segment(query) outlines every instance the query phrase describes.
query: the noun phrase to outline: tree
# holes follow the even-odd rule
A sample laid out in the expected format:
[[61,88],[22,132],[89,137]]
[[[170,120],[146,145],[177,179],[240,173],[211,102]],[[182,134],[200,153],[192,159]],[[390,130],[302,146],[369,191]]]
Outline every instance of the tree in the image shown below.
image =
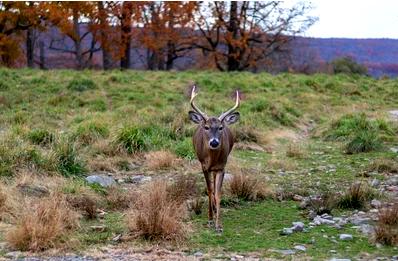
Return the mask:
[[287,44],[295,35],[304,31],[315,22],[316,18],[305,15],[311,7],[303,3],[300,3],[293,7],[284,9],[282,1],[268,1],[262,2],[242,1],[220,2],[216,1],[204,4],[197,10],[195,22],[200,34],[194,45],[207,55],[210,53],[217,68],[222,71],[238,71],[250,69],[255,70],[258,64],[271,62],[270,57],[276,52],[286,51]]
[[174,61],[179,58],[184,56],[188,51],[192,49],[192,43],[194,30],[193,15],[198,6],[198,2],[179,2],[173,1],[167,2],[146,2],[142,8],[142,21],[143,27],[138,37],[138,41],[140,45],[145,47],[147,51],[147,57],[146,57],[148,69],[153,70],[169,70],[173,68]]
[[[49,49],[66,53],[74,54],[76,61],[76,65],[78,69],[82,69],[88,66],[92,59],[94,53],[101,50],[97,43],[97,37],[92,33],[96,31],[92,29],[94,18],[94,11],[96,7],[96,2],[55,2],[50,5],[51,22],[57,26],[64,36],[60,39],[52,39],[50,43]],[[84,40],[89,42],[88,47],[84,49]],[[69,40],[73,41],[73,47],[69,46],[67,42]],[[87,25],[82,33],[82,24]],[[68,17],[72,17],[71,21]]]
[[353,57],[347,56],[343,57],[337,58],[331,62],[333,69],[334,73],[336,74],[340,73],[352,75],[354,74],[361,75],[368,75],[368,71],[367,67],[358,63]]

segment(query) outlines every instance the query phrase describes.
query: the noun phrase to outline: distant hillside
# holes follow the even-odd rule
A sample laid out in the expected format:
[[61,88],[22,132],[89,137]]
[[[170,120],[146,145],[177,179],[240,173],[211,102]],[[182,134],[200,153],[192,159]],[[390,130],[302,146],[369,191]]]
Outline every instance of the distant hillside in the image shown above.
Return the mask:
[[[301,59],[308,59],[310,53],[310,57],[319,61],[328,62],[338,57],[345,56],[350,56],[356,59],[358,62],[367,66],[371,75],[377,77],[384,75],[393,76],[398,76],[398,40],[394,39],[358,39],[336,38],[300,38],[302,37],[296,39],[293,46],[296,48],[296,54],[307,53],[306,57],[301,56]],[[296,55],[297,58],[300,59],[300,55]]]

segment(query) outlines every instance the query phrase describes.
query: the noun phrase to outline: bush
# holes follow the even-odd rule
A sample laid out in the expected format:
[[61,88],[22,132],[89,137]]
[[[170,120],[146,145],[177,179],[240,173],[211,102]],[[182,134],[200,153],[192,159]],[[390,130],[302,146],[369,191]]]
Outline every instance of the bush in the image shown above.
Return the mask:
[[37,203],[29,206],[24,211],[17,220],[17,225],[14,227],[7,233],[6,238],[7,242],[13,247],[19,250],[26,251],[42,251],[53,247],[63,239],[67,233],[77,226],[78,220],[76,213],[70,208],[64,198],[59,195],[53,195],[48,198],[43,199]]
[[364,185],[361,183],[355,183],[350,186],[350,188],[340,197],[342,198],[338,199],[337,206],[343,209],[361,209],[365,208],[367,202],[375,197],[375,193],[368,187]]
[[349,57],[341,57],[343,58],[338,58],[332,61],[333,70],[335,74],[341,73],[346,74],[353,75],[351,74],[364,75],[368,75],[368,72],[367,67],[356,62],[353,58]]
[[67,87],[69,89],[75,91],[83,92],[84,91],[93,89],[97,88],[96,84],[90,79],[72,79],[74,80],[70,81]]
[[186,233],[187,227],[183,222],[186,215],[186,210],[183,204],[169,197],[168,186],[165,182],[158,181],[149,184],[144,193],[139,194],[133,207],[127,217],[129,230],[141,238],[148,240],[159,240],[176,241],[183,239]]
[[86,170],[82,161],[80,160],[74,143],[66,139],[62,139],[55,145],[54,150],[54,155],[57,169],[62,175],[67,176],[72,176],[85,174]]
[[53,142],[54,140],[54,134],[53,134],[47,130],[41,129],[33,129],[35,130],[31,130],[27,135],[27,137],[31,143],[38,145],[47,145]]

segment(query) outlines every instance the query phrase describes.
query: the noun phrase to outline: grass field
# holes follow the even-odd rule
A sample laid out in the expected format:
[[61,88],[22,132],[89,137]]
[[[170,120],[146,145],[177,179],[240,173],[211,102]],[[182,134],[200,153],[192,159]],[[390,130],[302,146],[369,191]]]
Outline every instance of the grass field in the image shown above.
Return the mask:
[[[227,166],[227,173],[245,175],[260,181],[273,193],[266,200],[248,201],[238,199],[226,191],[222,211],[225,232],[220,236],[206,227],[205,202],[200,215],[189,213],[182,221],[188,228],[183,240],[160,243],[164,248],[184,249],[189,255],[201,250],[205,256],[227,258],[236,253],[249,256],[281,258],[285,256],[274,250],[291,249],[296,245],[306,245],[307,251],[293,255],[298,258],[328,259],[333,257],[368,258],[397,254],[397,246],[376,246],[373,238],[365,236],[348,224],[340,230],[324,225],[288,236],[282,236],[278,233],[295,221],[310,222],[307,211],[298,209],[299,202],[291,200],[294,195],[305,196],[330,194],[343,195],[354,182],[369,184],[376,178],[382,182],[398,172],[398,154],[390,149],[398,147],[398,125],[387,112],[398,108],[398,80],[340,75],[304,75],[282,74],[274,76],[267,74],[202,72],[90,71],[49,71],[0,69],[0,176],[2,180],[0,197],[1,239],[7,241],[16,249],[38,251],[54,249],[83,252],[89,248],[118,244],[122,248],[159,243],[132,236],[129,229],[130,205],[145,186],[125,182],[134,175],[143,175],[158,180],[177,181],[183,179],[194,179],[196,183],[194,199],[198,200],[204,197],[204,181],[191,144],[191,136],[195,127],[188,119],[190,86],[195,82],[199,86],[198,106],[211,115],[216,115],[233,105],[234,90],[238,89],[242,92],[241,121],[232,127],[237,143]],[[15,243],[15,229],[32,213],[40,213],[40,202],[48,199],[65,206],[74,220],[51,219],[61,231],[49,231],[53,238],[31,238]],[[108,188],[89,184],[83,179],[94,172],[110,173],[119,182],[116,187]],[[373,189],[374,196],[384,202],[397,201],[393,194]],[[332,215],[351,215],[355,210],[334,208]],[[351,241],[337,241],[340,233],[350,233],[355,238]],[[361,210],[369,211],[369,198]],[[28,224],[36,224],[42,221],[30,218]],[[123,241],[113,240],[118,235],[122,235]],[[43,187],[43,195],[36,194]],[[29,194],[22,188],[30,187]]]

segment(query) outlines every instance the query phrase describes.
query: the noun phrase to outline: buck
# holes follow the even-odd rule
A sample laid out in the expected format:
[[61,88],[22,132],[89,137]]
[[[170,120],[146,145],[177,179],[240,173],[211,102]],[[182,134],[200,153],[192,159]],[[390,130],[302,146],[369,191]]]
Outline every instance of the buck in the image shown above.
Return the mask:
[[198,125],[193,137],[193,144],[196,155],[201,164],[203,173],[205,177],[206,181],[208,197],[208,223],[209,227],[214,226],[214,213],[215,215],[215,228],[217,232],[222,232],[222,227],[220,219],[220,204],[225,167],[229,155],[233,147],[234,142],[234,138],[228,126],[238,121],[240,116],[239,112],[234,111],[239,107],[240,101],[239,92],[236,90],[236,101],[234,106],[229,110],[223,113],[218,117],[209,117],[195,106],[194,100],[197,95],[195,84],[192,89],[190,103],[193,110],[189,111],[189,116],[190,120]]

